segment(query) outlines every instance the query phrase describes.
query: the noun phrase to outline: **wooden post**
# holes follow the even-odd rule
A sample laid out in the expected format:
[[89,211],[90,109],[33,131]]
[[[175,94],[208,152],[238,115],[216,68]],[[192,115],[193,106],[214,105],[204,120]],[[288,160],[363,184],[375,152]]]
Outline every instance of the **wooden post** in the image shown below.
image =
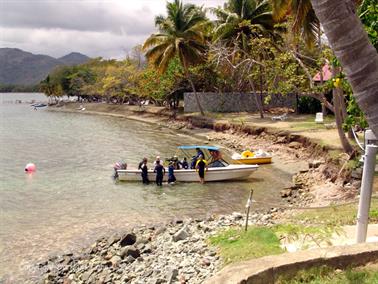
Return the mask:
[[247,200],[246,209],[246,216],[245,231],[247,231],[248,226],[249,214],[252,201],[253,191],[253,190],[252,188],[250,192],[249,199]]

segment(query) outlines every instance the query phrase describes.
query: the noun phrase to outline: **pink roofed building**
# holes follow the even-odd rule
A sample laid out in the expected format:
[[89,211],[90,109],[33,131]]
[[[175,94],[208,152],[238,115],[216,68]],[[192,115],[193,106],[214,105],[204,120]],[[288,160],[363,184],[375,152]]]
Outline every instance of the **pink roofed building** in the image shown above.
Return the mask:
[[[323,81],[326,81],[332,78],[332,73],[328,64],[325,64],[322,68]],[[313,81],[316,82],[321,82],[321,76],[319,71],[313,78]]]

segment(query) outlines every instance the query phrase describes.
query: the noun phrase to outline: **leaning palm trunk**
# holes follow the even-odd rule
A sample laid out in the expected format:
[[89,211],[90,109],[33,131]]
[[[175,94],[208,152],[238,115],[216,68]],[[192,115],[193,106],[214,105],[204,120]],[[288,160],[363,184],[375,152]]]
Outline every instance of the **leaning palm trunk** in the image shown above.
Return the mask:
[[370,126],[374,133],[378,136],[378,54],[368,38],[359,19],[355,13],[355,5],[352,0],[311,0],[314,9],[323,27],[330,44],[337,57],[341,63],[351,85],[358,104],[363,111]]

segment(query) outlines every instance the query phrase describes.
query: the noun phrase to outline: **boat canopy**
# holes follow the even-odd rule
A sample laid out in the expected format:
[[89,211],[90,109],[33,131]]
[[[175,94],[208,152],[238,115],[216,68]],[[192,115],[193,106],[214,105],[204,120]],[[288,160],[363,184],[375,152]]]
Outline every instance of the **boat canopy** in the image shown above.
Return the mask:
[[215,151],[219,151],[220,149],[219,147],[213,146],[193,145],[189,145],[187,146],[178,146],[178,149],[187,150],[194,149],[198,148],[203,149]]

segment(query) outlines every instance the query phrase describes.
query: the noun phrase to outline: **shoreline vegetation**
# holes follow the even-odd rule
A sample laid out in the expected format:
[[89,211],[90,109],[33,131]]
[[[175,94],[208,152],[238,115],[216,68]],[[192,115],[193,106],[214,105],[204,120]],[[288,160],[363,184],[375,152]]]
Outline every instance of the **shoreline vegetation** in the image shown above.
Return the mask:
[[[308,160],[308,166],[294,175],[292,184],[279,193],[287,205],[272,207],[267,210],[250,212],[248,232],[244,232],[245,214],[234,212],[228,215],[210,216],[203,219],[176,219],[168,223],[136,226],[126,232],[100,238],[89,247],[77,252],[52,257],[37,265],[42,283],[121,283],[202,283],[220,270],[227,264],[268,255],[278,254],[289,251],[294,242],[297,250],[332,245],[331,239],[334,234],[342,234],[342,226],[354,223],[356,216],[355,208],[349,205],[337,207],[337,202],[350,203],[356,195],[360,180],[352,178],[350,173],[342,173],[343,162],[333,156],[334,148],[318,144],[306,137],[277,129],[233,122],[191,114],[177,114],[160,107],[146,107],[142,109],[136,106],[124,106],[93,103],[86,103],[84,111],[80,104],[71,102],[59,107],[50,106],[48,110],[97,115],[110,115],[159,125],[207,139],[211,143],[216,143],[237,151],[252,145],[274,152],[280,162],[287,158],[293,161]],[[327,208],[323,210],[303,212],[294,208],[317,206]],[[256,247],[264,248],[261,254],[254,255],[251,243]],[[373,212],[374,221],[378,221],[378,214]]]

